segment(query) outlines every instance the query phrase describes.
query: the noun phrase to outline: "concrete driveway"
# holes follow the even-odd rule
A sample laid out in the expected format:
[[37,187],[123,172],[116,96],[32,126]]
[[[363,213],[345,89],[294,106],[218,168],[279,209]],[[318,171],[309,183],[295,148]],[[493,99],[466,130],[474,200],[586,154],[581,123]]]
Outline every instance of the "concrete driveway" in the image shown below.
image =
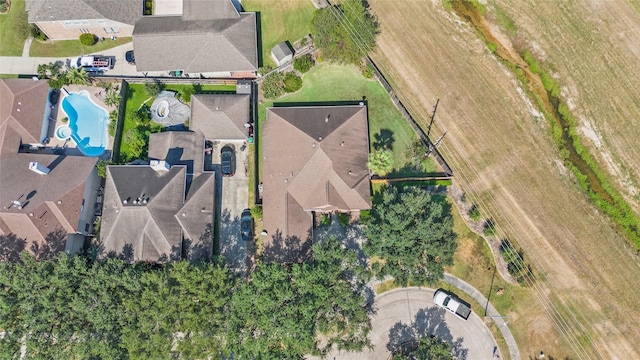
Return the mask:
[[326,359],[354,359],[385,360],[389,359],[392,349],[401,344],[419,337],[433,335],[451,344],[453,349],[454,359],[466,359],[471,360],[494,359],[494,350],[497,346],[495,340],[481,318],[473,312],[467,321],[458,318],[435,305],[432,300],[435,289],[419,288],[400,288],[386,292],[375,298],[374,306],[377,312],[372,321],[372,330],[369,337],[374,349],[358,353],[336,351],[329,354]]
[[[220,253],[228,267],[243,276],[247,273],[247,243],[241,239],[240,228],[240,219],[242,211],[248,207],[248,179],[245,169],[245,162],[248,157],[248,147],[241,141],[222,141],[214,142],[212,154],[212,163],[217,165],[216,170],[217,198],[220,211],[218,226],[218,241]],[[231,143],[236,149],[236,171],[233,177],[222,177],[220,169],[220,152],[221,148]]]

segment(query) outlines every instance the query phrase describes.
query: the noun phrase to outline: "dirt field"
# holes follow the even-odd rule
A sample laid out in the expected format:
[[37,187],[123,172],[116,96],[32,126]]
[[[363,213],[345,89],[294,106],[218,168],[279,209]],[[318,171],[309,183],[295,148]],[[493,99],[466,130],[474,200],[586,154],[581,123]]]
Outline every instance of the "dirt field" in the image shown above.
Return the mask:
[[[441,148],[454,170],[455,180],[471,201],[477,202],[483,214],[497,219],[499,233],[514,240],[522,247],[541,278],[533,290],[541,307],[532,307],[531,311],[520,308],[510,323],[518,340],[523,358],[537,354],[541,350],[557,358],[640,358],[637,345],[640,339],[639,305],[640,281],[636,275],[640,267],[637,256],[614,232],[607,221],[591,205],[561,161],[547,129],[546,122],[525,97],[515,77],[495,59],[465,23],[444,10],[438,2],[407,0],[370,0],[371,6],[381,25],[378,48],[373,57],[394,86],[405,104],[415,116],[426,120],[438,97],[440,101],[434,133],[448,132]],[[625,162],[629,177],[638,179],[638,169],[631,169],[638,161],[640,146],[633,144],[630,133],[619,137],[623,124],[609,124],[609,120],[598,118],[601,110],[588,109],[594,132],[609,130],[617,136],[603,136],[602,143],[611,147],[611,156]],[[566,82],[575,91],[573,107],[598,97],[624,115],[616,101],[625,101],[621,97],[603,100],[606,84],[592,84],[592,76],[586,84],[575,79]],[[640,87],[632,84],[635,80],[623,78],[618,82],[611,78],[611,85],[618,83],[631,91]],[[570,58],[567,54],[565,70],[583,63],[584,58]],[[535,35],[540,49],[543,41],[554,42],[561,36],[559,31],[555,36],[543,37]],[[637,56],[621,46],[622,59]],[[532,34],[545,27],[530,20]],[[522,13],[535,13],[529,9],[510,9]],[[555,2],[543,2],[551,12]],[[638,120],[625,117],[627,126]],[[570,11],[564,18],[573,18]]]

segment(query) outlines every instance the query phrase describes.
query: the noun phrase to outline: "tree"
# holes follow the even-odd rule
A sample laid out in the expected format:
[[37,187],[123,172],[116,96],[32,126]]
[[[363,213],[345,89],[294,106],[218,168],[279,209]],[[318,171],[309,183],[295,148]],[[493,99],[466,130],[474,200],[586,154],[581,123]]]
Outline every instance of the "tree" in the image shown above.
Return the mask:
[[455,236],[452,230],[453,223],[449,207],[441,200],[435,199],[426,191],[412,186],[401,190],[394,187],[389,187],[383,190],[379,200],[375,202],[369,218],[365,223],[365,234],[368,239],[364,246],[365,253],[370,257],[377,256],[382,260],[373,264],[374,274],[381,278],[387,275],[393,276],[398,283],[405,285],[410,281],[417,283],[433,283],[443,276],[443,267],[452,264],[456,247]]
[[105,105],[110,106],[116,107],[120,105],[121,98],[120,94],[116,91],[107,91],[103,100],[103,101]]
[[382,150],[377,150],[370,154],[369,159],[367,166],[371,171],[378,175],[383,177],[393,170],[393,157],[391,151],[386,149],[380,149]]
[[284,75],[279,72],[274,72],[264,78],[264,79],[260,85],[261,90],[266,98],[276,98],[284,94]]
[[97,37],[93,34],[87,33],[83,33],[79,35],[79,40],[81,44],[86,46],[90,46],[94,45],[97,41]]
[[284,81],[284,88],[285,92],[289,93],[294,92],[298,90],[302,87],[302,79],[296,75],[292,72],[289,72],[285,74]]
[[317,12],[312,22],[312,30],[316,47],[322,49],[324,54],[328,58],[358,65],[363,57],[375,47],[375,37],[378,32],[378,26],[374,18],[368,13],[361,0],[344,0],[342,4],[325,7]]
[[83,67],[79,67],[75,68],[70,68],[66,75],[67,82],[70,84],[86,85],[89,84],[90,79],[88,74]]
[[158,95],[164,88],[164,84],[158,80],[154,80],[154,81],[145,82],[144,84],[144,88],[148,95],[152,97],[154,97]]
[[113,163],[109,160],[101,159],[96,163],[96,167],[98,175],[98,176],[102,178],[106,178],[106,170],[107,166],[112,164]]
[[[259,263],[249,282],[239,285],[232,299],[229,323],[229,343],[233,352],[240,358],[281,359],[285,358],[294,359],[310,353],[323,354],[334,344],[341,349],[357,351],[370,344],[367,337],[370,330],[367,302],[364,293],[366,283],[362,278],[354,275],[352,269],[356,268],[357,255],[354,251],[344,249],[335,237],[313,245],[313,257],[303,264]],[[321,334],[324,340],[321,345],[317,340]]]
[[451,353],[451,348],[450,344],[432,336],[428,337],[422,337],[418,339],[418,345],[416,349],[408,353],[393,354],[392,360],[453,360],[453,357]]
[[313,68],[314,62],[312,56],[309,54],[307,54],[302,56],[295,59],[294,58],[293,65],[295,70],[301,73],[305,73],[311,69],[312,66]]

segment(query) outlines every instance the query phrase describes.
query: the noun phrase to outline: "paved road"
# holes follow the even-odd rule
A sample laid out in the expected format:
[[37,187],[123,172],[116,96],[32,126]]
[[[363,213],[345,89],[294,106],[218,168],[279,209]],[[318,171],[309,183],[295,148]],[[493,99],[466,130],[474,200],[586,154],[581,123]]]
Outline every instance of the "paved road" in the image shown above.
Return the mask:
[[220,149],[228,143],[234,144],[236,152],[236,171],[234,177],[220,177],[221,172],[216,170],[217,191],[221,212],[219,218],[218,234],[219,238],[220,253],[224,258],[226,264],[237,272],[243,277],[247,270],[247,243],[241,239],[240,228],[240,219],[242,211],[247,208],[248,202],[248,178],[244,166],[244,162],[248,155],[248,148],[242,146],[242,141],[236,142],[225,142],[214,144],[213,151],[213,164],[220,164]]
[[412,288],[399,288],[386,292],[375,298],[374,306],[377,312],[372,321],[372,330],[370,337],[374,349],[359,353],[335,352],[328,355],[326,359],[352,359],[387,360],[391,354],[390,350],[402,343],[423,336],[434,335],[451,344],[457,359],[480,360],[485,359],[492,360],[497,343],[481,318],[473,312],[467,321],[458,318],[434,304],[432,300],[435,289],[431,289],[411,287]]
[[[27,74],[31,75],[36,74],[38,65],[58,62],[66,66],[73,57],[63,57],[59,58],[45,57],[29,57],[29,46],[31,42],[27,41],[24,47],[22,56],[8,56],[0,57],[0,74]],[[125,52],[133,49],[133,43],[131,42],[106,50],[99,52],[99,54],[115,57],[115,61],[114,68],[106,72],[105,75],[134,75],[143,76],[144,74],[136,71],[135,66],[127,63],[125,59]],[[104,41],[112,41],[108,39]]]

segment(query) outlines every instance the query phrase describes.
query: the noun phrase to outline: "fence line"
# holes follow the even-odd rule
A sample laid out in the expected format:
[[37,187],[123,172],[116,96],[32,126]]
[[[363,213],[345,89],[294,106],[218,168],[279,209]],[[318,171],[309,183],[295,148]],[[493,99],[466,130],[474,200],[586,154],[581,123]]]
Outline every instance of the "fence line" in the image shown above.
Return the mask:
[[433,149],[432,154],[436,160],[443,169],[446,176],[450,177],[454,175],[452,170],[439,151],[433,144],[424,131],[409,112],[398,97],[390,84],[386,79],[380,70],[374,62],[369,56],[366,56],[367,63],[371,66],[374,71],[375,76],[378,81],[387,91],[391,100],[416,133],[424,145],[429,149]]

